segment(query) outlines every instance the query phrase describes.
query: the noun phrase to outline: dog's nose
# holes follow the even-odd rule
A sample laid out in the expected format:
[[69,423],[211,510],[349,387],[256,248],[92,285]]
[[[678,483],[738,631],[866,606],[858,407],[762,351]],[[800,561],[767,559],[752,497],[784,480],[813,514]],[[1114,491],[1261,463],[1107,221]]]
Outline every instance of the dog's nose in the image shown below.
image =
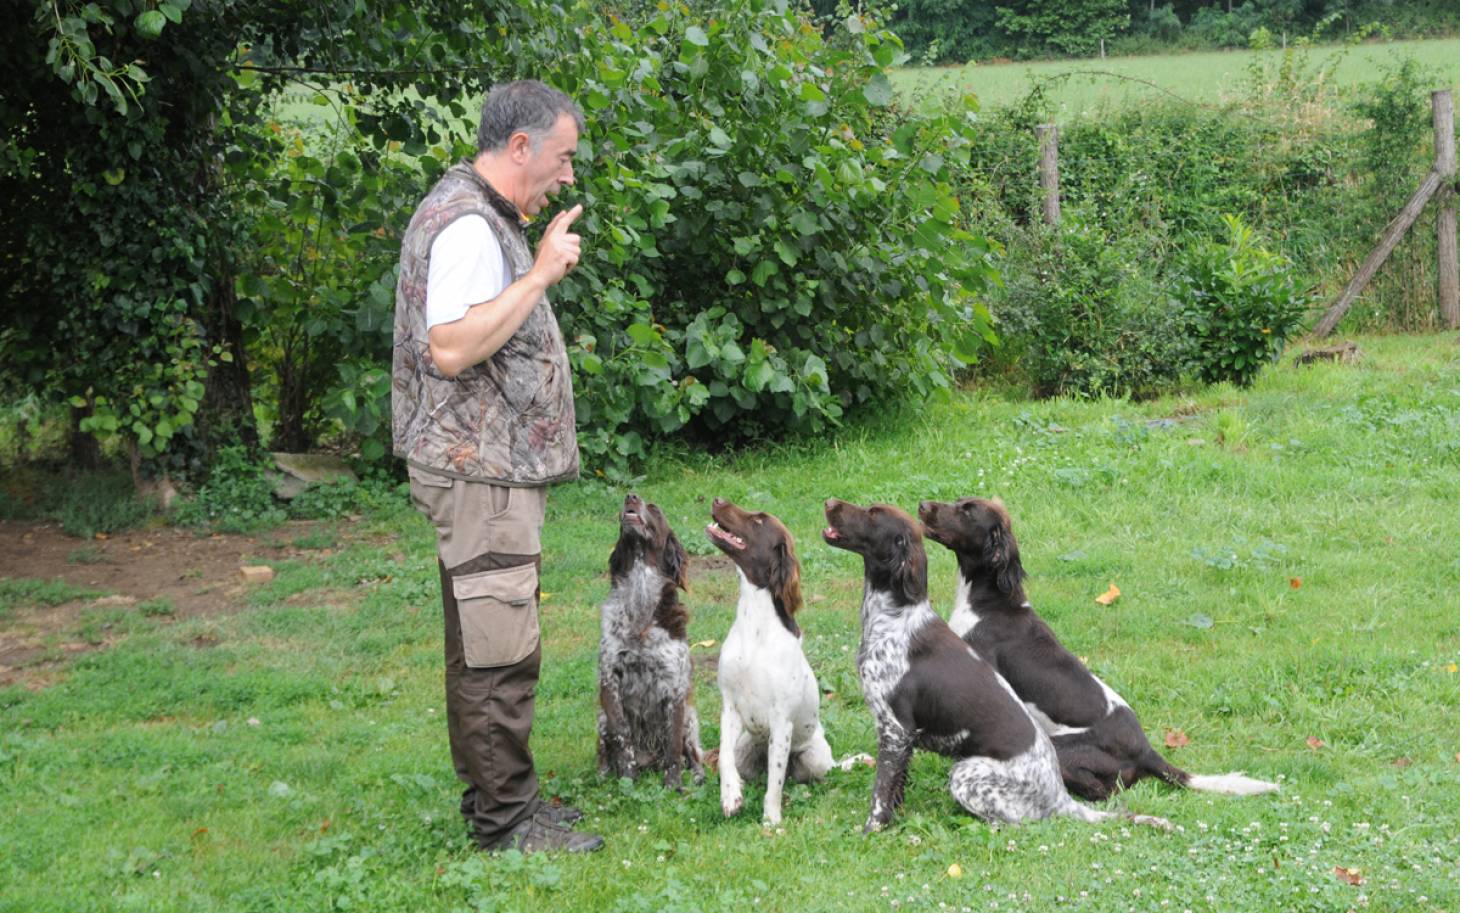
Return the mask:
[[919,514],[926,514],[931,510],[932,502],[925,500],[919,502],[919,506],[918,508]]
[[829,511],[833,509],[842,502],[836,498],[829,498],[825,500],[824,505],[825,510]]
[[636,493],[631,492],[625,497],[625,506],[637,505],[642,503],[641,497]]
[[715,497],[712,502],[712,509],[717,510],[722,509],[728,502],[723,498],[719,497]]

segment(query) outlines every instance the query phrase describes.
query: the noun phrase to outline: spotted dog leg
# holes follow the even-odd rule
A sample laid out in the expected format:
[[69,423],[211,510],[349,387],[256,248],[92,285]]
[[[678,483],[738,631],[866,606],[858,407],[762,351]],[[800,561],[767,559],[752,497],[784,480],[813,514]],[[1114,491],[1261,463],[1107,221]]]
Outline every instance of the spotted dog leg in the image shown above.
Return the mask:
[[700,739],[699,721],[697,712],[694,707],[686,705],[686,720],[683,741],[683,752],[690,767],[693,781],[696,786],[703,784],[705,777],[704,754]]
[[896,732],[880,732],[877,759],[877,770],[874,784],[871,809],[863,833],[868,834],[881,829],[889,823],[895,811],[902,804],[907,771],[913,752],[914,740],[909,734],[899,728]]
[[741,775],[737,763],[738,748],[744,737],[743,723],[739,714],[731,703],[726,700],[721,713],[719,768],[722,811],[727,818],[738,814],[743,805],[743,796]]
[[666,788],[677,790],[683,790],[683,768],[686,727],[686,701],[677,699],[669,710],[668,717],[669,729],[665,743],[665,775],[664,780]]
[[774,826],[780,824],[783,787],[787,772],[790,750],[792,727],[791,721],[787,719],[778,719],[772,723],[767,754],[767,787],[764,804],[763,819],[767,824]]
[[600,738],[600,772],[617,777],[635,777],[638,772],[629,737],[629,726],[623,707],[617,676],[610,672],[600,675],[600,701],[601,707]]

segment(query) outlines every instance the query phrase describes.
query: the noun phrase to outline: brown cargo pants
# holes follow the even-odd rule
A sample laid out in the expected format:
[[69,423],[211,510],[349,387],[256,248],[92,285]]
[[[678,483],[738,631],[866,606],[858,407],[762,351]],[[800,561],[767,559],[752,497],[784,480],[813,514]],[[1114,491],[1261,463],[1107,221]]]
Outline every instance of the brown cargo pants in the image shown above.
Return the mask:
[[446,710],[450,749],[457,776],[466,786],[459,808],[475,841],[484,848],[491,848],[540,807],[538,784],[529,743],[541,656],[538,611],[541,535],[546,503],[546,488],[516,488],[456,479],[409,467],[412,502],[432,523],[436,532],[444,614]]

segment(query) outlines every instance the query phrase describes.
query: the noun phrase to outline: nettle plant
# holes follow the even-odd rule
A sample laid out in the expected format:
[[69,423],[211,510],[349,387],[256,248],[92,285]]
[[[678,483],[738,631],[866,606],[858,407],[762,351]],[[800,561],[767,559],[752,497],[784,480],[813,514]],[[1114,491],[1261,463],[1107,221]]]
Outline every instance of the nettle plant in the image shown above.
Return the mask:
[[1229,381],[1239,386],[1250,386],[1263,366],[1279,357],[1287,339],[1301,327],[1313,296],[1298,284],[1288,257],[1260,246],[1252,230],[1236,216],[1226,215],[1228,241],[1198,243],[1187,253],[1180,278],[1184,299],[1183,312],[1197,347],[1196,367],[1201,380],[1210,383]]
[[[543,7],[544,76],[581,101],[588,119],[580,147],[578,186],[559,203],[583,202],[584,259],[554,295],[575,371],[581,443],[590,462],[613,466],[642,455],[653,435],[680,432],[705,441],[826,428],[853,407],[902,395],[924,395],[948,385],[952,365],[971,360],[993,335],[978,294],[997,278],[991,242],[966,230],[953,184],[974,129],[972,102],[936,115],[917,117],[896,107],[885,69],[905,59],[899,39],[866,16],[849,16],[829,40],[789,5],[771,0],[734,0],[705,22],[684,6],[661,3],[634,25],[586,9]],[[577,16],[583,24],[567,32],[562,23]]]

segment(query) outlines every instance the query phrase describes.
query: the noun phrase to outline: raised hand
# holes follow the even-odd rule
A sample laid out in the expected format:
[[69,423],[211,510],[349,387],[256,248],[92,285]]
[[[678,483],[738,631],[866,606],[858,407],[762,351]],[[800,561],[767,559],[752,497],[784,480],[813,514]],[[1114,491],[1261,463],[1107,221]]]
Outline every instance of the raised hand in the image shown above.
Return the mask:
[[583,207],[581,203],[570,209],[556,214],[547,227],[538,248],[533,269],[551,286],[560,281],[578,262],[580,255],[581,236],[570,230],[573,223],[582,213]]

